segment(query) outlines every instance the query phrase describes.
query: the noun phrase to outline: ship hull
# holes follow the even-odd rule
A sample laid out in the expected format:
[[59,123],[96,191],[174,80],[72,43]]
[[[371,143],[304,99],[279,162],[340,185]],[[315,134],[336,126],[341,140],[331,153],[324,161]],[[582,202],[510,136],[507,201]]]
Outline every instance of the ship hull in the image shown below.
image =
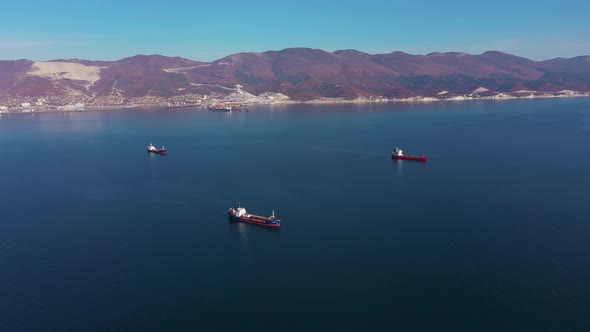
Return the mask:
[[393,155],[392,155],[392,159],[397,160],[408,160],[415,161],[426,162],[427,161],[427,157],[423,156],[403,155],[401,156]]
[[230,213],[228,213],[230,220],[240,222],[256,225],[265,227],[269,227],[276,228],[280,227],[280,219],[270,220],[266,218],[257,216],[244,217],[239,217],[235,216]]
[[242,108],[238,106],[227,106],[218,105],[214,106],[209,106],[209,110],[211,111],[218,112],[230,112],[234,111],[239,112],[245,111],[243,112],[248,112],[248,110],[244,108]]
[[164,155],[168,153],[167,152],[166,150],[149,150],[148,148],[147,152],[150,153],[152,153]]
[[199,104],[195,104],[193,105],[178,105],[166,106],[166,108],[171,108],[169,109],[178,108],[183,108],[194,107],[198,107],[203,106]]

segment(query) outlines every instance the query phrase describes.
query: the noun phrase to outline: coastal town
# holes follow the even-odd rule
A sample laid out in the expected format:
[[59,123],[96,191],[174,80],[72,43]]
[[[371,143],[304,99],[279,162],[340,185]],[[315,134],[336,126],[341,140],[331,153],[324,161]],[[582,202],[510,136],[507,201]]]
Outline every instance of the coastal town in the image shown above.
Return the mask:
[[[0,113],[31,113],[88,111],[122,109],[140,107],[175,108],[225,106],[232,107],[238,106],[295,103],[302,101],[294,101],[284,94],[273,92],[268,92],[255,96],[240,90],[228,95],[214,94],[210,95],[190,94],[169,97],[149,96],[126,98],[111,96],[104,96],[96,97],[89,101],[81,101],[77,98],[70,96],[52,96],[42,97],[20,96],[0,97]],[[306,103],[376,103],[399,102],[429,102],[452,101],[487,100],[554,98],[583,97],[590,97],[590,92],[586,93],[568,90],[556,91],[558,92],[544,93],[532,91],[518,91],[514,93],[494,94],[489,95],[474,93],[465,95],[443,94],[436,97],[419,96],[404,98],[388,98],[381,96],[371,96],[367,98],[359,98],[352,100],[347,100],[339,98],[320,98],[309,101]]]
[[413,55],[397,52],[373,55],[351,50],[329,52],[317,49],[292,48],[277,51],[231,55],[213,62],[202,62],[158,55],[138,55],[114,61],[66,60],[34,61],[24,59],[4,61],[0,71],[0,113],[68,112],[119,109],[138,107],[177,108],[195,107],[220,108],[244,107],[248,105],[298,103],[365,103],[420,102],[586,97],[590,96],[590,85],[584,77],[590,57],[534,61],[496,51],[490,51],[476,55],[454,52]]
[[0,113],[25,113],[82,111],[144,107],[176,108],[209,106],[214,105],[238,105],[243,106],[257,104],[270,104],[291,102],[290,98],[280,93],[268,92],[256,96],[241,90],[241,86],[238,85],[234,92],[227,95],[216,93],[210,95],[188,94],[167,97],[153,96],[145,96],[128,98],[120,96],[97,96],[85,101],[78,96],[54,96],[42,97],[20,96],[0,96]]

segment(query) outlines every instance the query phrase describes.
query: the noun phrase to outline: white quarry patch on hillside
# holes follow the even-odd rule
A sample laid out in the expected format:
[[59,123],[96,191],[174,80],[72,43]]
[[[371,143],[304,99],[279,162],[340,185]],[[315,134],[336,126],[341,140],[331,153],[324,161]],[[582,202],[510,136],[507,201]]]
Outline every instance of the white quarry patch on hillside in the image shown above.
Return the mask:
[[414,97],[403,98],[397,99],[391,99],[395,101],[410,102],[432,102],[441,100],[433,97],[420,96],[416,96]]
[[77,63],[65,62],[34,62],[27,74],[27,75],[55,79],[67,79],[79,81],[84,81],[88,82],[88,86],[92,85],[100,79],[100,70],[108,67],[93,66],[89,66]]
[[520,90],[513,92],[514,93],[533,93],[536,91],[530,90]]
[[485,92],[489,91],[489,89],[482,87],[480,87],[476,89],[471,93],[476,93]]
[[487,99],[516,99],[517,97],[511,95],[503,94],[499,94],[484,98]]
[[459,101],[468,100],[472,99],[472,98],[464,96],[454,96],[445,100]]
[[165,72],[170,73],[185,73],[191,70],[202,67],[210,66],[210,64],[205,64],[201,65],[185,67],[176,67],[163,69]]
[[223,86],[218,84],[202,83],[189,83],[190,85],[198,87],[201,86],[213,86],[226,90],[230,90],[235,91],[239,89],[235,88],[232,88]]
[[444,90],[446,91],[442,91],[438,93],[436,94],[438,95],[442,95],[447,94],[450,92],[448,91]]
[[291,98],[281,93],[275,93],[274,96],[275,99],[283,100],[287,100]]
[[568,95],[576,95],[577,93],[576,91],[570,90],[561,90],[557,92],[560,93]]

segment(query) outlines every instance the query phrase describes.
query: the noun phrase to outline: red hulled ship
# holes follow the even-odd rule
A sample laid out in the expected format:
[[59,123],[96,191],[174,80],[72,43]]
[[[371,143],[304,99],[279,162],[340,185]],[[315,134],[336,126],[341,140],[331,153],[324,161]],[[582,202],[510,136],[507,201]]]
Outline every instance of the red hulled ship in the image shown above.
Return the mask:
[[409,160],[425,162],[427,161],[427,157],[423,154],[422,156],[408,155],[404,155],[402,150],[396,147],[394,151],[392,153],[392,159],[401,160]]
[[242,207],[241,208],[239,202],[236,208],[229,208],[228,215],[231,220],[268,227],[280,227],[281,219],[274,215],[274,209],[270,217],[266,217],[249,214],[247,213],[245,208]]
[[157,149],[152,143],[150,143],[147,148],[147,152],[149,153],[153,153],[162,154],[162,155],[167,154],[167,150],[166,150],[163,145],[161,149]]

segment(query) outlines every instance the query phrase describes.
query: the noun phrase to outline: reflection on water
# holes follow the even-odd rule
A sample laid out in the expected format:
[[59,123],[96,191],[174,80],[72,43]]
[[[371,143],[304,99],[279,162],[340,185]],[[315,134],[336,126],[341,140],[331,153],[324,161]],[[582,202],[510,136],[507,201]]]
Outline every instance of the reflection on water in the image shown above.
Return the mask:
[[396,159],[392,159],[392,161],[394,164],[397,171],[399,175],[403,175],[403,167],[404,161],[402,160]]
[[146,154],[148,154],[150,158],[151,161],[155,161],[160,159],[161,158],[166,158],[167,156],[167,154],[151,153],[146,151]]
[[[278,326],[290,326],[289,313],[296,313],[301,327],[316,326],[319,318],[332,329],[351,328],[346,316],[363,324],[356,329],[379,330],[383,327],[369,325],[393,312],[418,314],[398,320],[411,326],[422,312],[441,313],[435,318],[463,320],[462,314],[478,307],[493,322],[494,317],[508,317],[523,330],[543,330],[535,312],[551,313],[554,320],[568,323],[562,330],[588,330],[571,326],[572,319],[587,322],[589,272],[585,253],[590,251],[587,199],[590,156],[577,150],[590,145],[588,133],[579,128],[588,124],[590,100],[506,102],[507,109],[492,103],[473,104],[365,105],[295,105],[275,108],[286,112],[266,112],[266,106],[253,107],[249,113],[221,114],[159,110],[1,116],[0,142],[5,150],[0,166],[4,173],[0,195],[0,295],[0,331],[45,331],[114,330],[112,323],[125,321],[141,330],[212,330],[223,320],[235,331],[264,311]],[[267,215],[274,209],[284,220],[282,230],[229,221],[226,211],[239,198],[253,213]],[[433,160],[426,163],[390,159],[392,141],[417,153],[423,148]],[[171,156],[147,154],[145,147],[150,141],[172,147]],[[546,105],[543,111],[535,111],[536,121],[513,114]],[[199,324],[200,317],[211,318],[211,324]],[[564,112],[562,108],[569,105],[580,112]],[[506,330],[506,326],[490,326],[489,330]],[[545,157],[548,150],[556,157]]]
[[227,218],[228,225],[231,231],[238,235],[243,244],[247,244],[247,241],[250,236],[254,236],[256,234],[267,233],[273,233],[277,234],[280,233],[280,228],[266,227],[244,223],[243,222],[233,221]]
[[[274,228],[259,226],[231,220],[226,216],[227,222],[231,233],[235,234],[242,248],[248,248],[254,246],[259,245],[258,241],[267,241],[270,239],[262,239],[268,236],[272,237],[280,235],[280,228]],[[262,236],[263,238],[259,237]]]
[[403,192],[404,184],[405,184],[404,177],[404,160],[395,159],[391,159],[392,164],[393,162],[393,167],[395,168],[395,172],[397,172],[397,176],[393,177],[396,186],[398,191]]
[[32,114],[32,117],[38,125],[39,131],[46,135],[56,133],[67,133],[89,135],[95,135],[103,133],[105,130],[105,121],[104,114],[100,112],[85,113],[81,112],[62,112],[58,113],[54,113],[44,114],[40,113]]
[[583,117],[581,122],[580,123],[580,129],[583,131],[590,131],[590,110],[584,110],[579,110],[578,113],[579,114]]

